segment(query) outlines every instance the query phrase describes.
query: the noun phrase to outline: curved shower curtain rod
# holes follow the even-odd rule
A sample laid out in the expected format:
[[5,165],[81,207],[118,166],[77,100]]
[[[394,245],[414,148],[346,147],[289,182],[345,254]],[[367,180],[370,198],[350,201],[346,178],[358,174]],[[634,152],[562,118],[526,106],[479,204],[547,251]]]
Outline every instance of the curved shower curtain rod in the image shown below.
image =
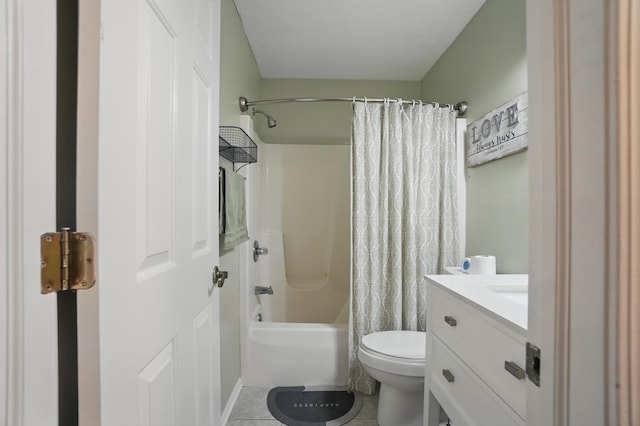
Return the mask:
[[[278,103],[301,102],[365,102],[363,101],[378,103],[383,103],[387,99],[372,99],[359,97],[345,98],[289,98],[265,100],[253,101],[249,101],[244,97],[239,97],[239,107],[242,112],[246,112],[250,106]],[[466,101],[461,101],[452,106],[457,112],[460,117],[464,116],[468,106]],[[408,104],[416,102],[411,100],[404,100],[402,104]],[[389,102],[398,102],[398,99],[388,99]]]

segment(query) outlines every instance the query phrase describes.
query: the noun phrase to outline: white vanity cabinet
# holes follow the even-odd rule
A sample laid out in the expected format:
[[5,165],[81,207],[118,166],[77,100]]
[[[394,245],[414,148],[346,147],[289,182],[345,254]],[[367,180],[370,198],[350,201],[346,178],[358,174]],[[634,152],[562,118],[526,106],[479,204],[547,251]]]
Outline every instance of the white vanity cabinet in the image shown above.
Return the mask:
[[526,384],[525,371],[526,325],[526,275],[510,275],[482,276],[465,275],[461,276],[427,276],[427,335],[425,389],[425,425],[437,426],[438,404],[450,415],[452,426],[483,426],[524,425],[526,420]]

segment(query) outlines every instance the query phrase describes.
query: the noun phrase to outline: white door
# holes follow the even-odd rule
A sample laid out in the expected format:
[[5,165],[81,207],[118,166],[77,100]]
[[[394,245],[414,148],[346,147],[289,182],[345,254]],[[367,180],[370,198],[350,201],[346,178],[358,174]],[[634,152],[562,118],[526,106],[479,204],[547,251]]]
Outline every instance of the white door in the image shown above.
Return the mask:
[[[80,400],[81,424],[124,425],[211,425],[219,423],[219,289],[212,286],[211,271],[218,261],[217,211],[219,36],[219,0],[108,0],[99,2],[81,1],[79,160],[78,228],[94,233],[97,241],[98,277],[96,288],[80,294]],[[92,111],[97,111],[97,127],[91,124]]]

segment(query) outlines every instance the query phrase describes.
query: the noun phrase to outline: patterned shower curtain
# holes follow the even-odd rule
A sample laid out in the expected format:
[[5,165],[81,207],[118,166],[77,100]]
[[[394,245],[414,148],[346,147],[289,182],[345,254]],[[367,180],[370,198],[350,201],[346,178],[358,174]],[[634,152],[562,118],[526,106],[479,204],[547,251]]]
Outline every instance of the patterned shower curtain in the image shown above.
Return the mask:
[[375,393],[376,382],[364,370],[357,358],[358,347],[362,337],[370,333],[387,330],[426,330],[426,302],[424,274],[442,273],[443,267],[459,263],[455,123],[456,113],[450,108],[442,108],[429,104],[405,104],[387,101],[383,103],[355,102],[352,125],[352,279],[349,330],[349,389],[368,394]]

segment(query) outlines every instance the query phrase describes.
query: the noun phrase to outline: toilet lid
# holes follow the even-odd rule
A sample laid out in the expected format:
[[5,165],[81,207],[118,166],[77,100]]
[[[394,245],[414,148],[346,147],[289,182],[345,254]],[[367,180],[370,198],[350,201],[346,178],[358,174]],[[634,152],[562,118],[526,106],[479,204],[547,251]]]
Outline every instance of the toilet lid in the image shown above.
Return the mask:
[[370,350],[388,356],[399,358],[418,360],[425,360],[426,332],[408,331],[397,331],[383,331],[370,334],[363,337],[361,341],[361,345]]

